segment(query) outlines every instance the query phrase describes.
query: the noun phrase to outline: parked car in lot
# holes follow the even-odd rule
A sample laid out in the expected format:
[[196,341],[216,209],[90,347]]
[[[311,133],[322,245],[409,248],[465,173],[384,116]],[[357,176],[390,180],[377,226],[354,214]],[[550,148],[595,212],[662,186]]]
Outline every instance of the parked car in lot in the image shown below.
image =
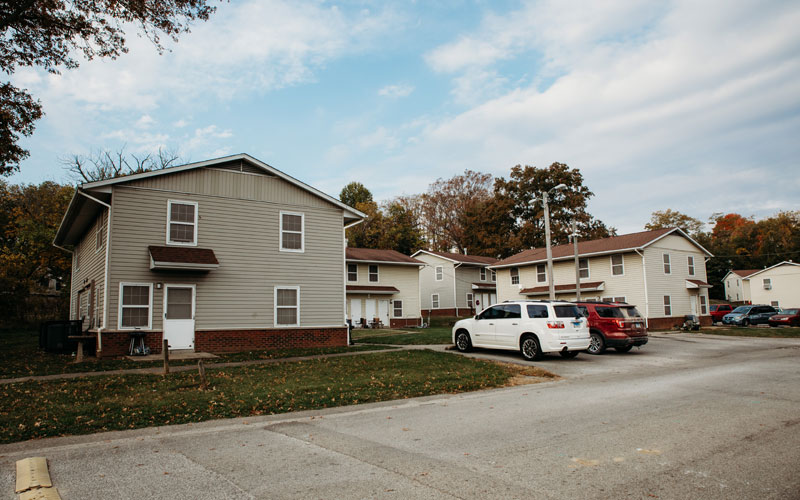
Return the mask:
[[777,314],[777,311],[774,307],[766,305],[749,305],[745,306],[740,306],[734,309],[731,313],[727,314],[723,317],[723,324],[729,325],[744,326],[763,324],[767,324],[771,316]]
[[459,352],[467,352],[474,347],[510,350],[519,350],[526,361],[541,359],[544,353],[559,352],[564,358],[572,358],[588,348],[590,339],[588,323],[574,304],[560,301],[523,301],[509,301],[486,308],[474,317],[457,321],[452,330],[452,340]]
[[768,319],[768,323],[771,327],[784,326],[800,326],[800,308],[791,308],[787,309],[783,309],[777,314],[772,316]]
[[712,318],[712,323],[722,322],[723,317],[727,314],[731,313],[734,309],[732,305],[728,304],[711,304],[710,307],[710,315]]
[[648,343],[648,335],[644,320],[634,305],[624,303],[588,302],[576,302],[579,309],[588,320],[591,339],[587,352],[591,354],[600,354],[611,346],[620,352],[628,352],[635,346],[640,346]]

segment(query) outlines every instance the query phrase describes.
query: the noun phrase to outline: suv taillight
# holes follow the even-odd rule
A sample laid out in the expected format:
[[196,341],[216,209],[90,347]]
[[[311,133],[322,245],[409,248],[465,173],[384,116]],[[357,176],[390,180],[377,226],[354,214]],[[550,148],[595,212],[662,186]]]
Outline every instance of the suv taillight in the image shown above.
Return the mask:
[[565,328],[564,322],[562,321],[548,321],[547,324],[548,328],[553,329],[561,329]]
[[617,319],[613,322],[620,328],[624,328],[625,326],[625,321],[620,319]]

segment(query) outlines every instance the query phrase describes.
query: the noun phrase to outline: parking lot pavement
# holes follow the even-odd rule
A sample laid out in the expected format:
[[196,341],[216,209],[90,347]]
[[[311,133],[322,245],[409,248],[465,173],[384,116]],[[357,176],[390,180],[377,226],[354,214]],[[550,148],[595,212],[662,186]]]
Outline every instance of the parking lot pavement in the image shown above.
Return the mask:
[[[561,381],[455,395],[446,395],[301,413],[56,439],[0,446],[0,498],[13,498],[13,469],[15,460],[28,456],[48,456],[52,480],[64,499],[91,499],[418,498],[618,498],[703,499],[799,498],[800,428],[800,342],[796,339],[750,339],[672,334],[656,336],[638,352],[566,359],[555,356],[536,364],[566,377]],[[483,352],[472,354],[510,361],[520,360],[512,353]]]

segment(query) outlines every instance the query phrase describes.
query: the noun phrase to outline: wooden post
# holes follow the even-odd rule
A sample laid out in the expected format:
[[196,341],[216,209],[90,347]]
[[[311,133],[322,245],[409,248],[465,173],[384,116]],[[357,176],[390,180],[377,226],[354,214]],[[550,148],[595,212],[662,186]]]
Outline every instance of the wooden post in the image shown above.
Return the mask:
[[206,390],[208,385],[207,382],[204,365],[202,359],[198,361],[198,369],[200,380],[200,389],[204,391],[205,390]]
[[164,375],[169,374],[169,352],[168,339],[163,340],[162,348],[164,364]]

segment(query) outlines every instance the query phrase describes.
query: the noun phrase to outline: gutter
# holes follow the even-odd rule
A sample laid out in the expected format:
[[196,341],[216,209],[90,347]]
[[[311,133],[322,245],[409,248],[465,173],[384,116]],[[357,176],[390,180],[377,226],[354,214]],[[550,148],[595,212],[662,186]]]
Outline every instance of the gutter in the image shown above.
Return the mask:
[[645,328],[650,328],[648,323],[649,319],[649,295],[647,285],[647,274],[646,261],[643,252],[640,253],[639,248],[634,251],[642,257],[643,283],[645,295]]
[[110,245],[111,239],[110,224],[111,226],[111,205],[100,200],[90,195],[78,188],[75,192],[107,208],[108,214],[106,228],[106,239],[104,275],[103,304],[103,321],[102,326],[98,327],[97,332],[97,352],[102,354],[102,330],[105,329],[108,323],[108,296],[109,282],[108,278],[109,272]]

